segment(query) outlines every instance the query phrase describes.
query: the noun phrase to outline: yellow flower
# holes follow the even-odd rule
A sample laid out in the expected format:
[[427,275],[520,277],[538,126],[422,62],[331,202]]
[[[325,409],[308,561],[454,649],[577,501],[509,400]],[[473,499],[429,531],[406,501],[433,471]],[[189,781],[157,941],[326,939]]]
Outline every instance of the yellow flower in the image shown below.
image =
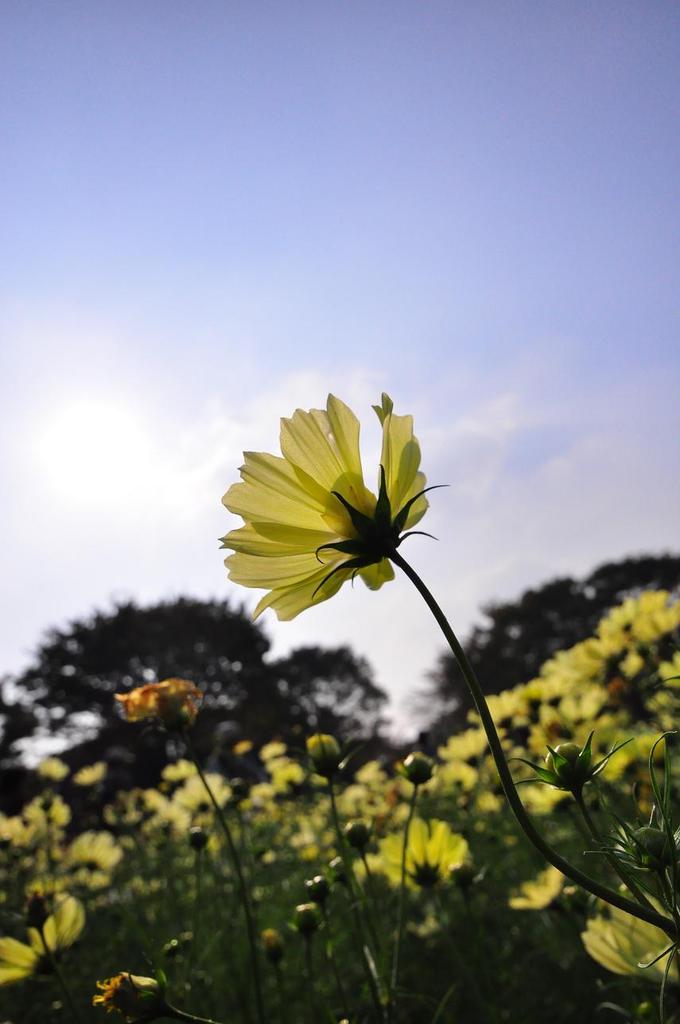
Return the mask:
[[57,782],[62,781],[69,773],[70,769],[62,760],[56,757],[46,757],[38,766],[36,770],[41,777],[47,780]]
[[[448,879],[451,867],[465,861],[469,856],[469,848],[466,840],[451,830],[446,822],[434,819],[427,822],[419,818],[414,818],[410,825],[406,855],[406,880],[410,887],[430,888],[439,881]],[[394,832],[380,842],[378,858],[371,858],[371,868],[382,871],[391,883],[399,885],[401,877],[401,863],[403,844],[403,834]]]
[[[172,801],[191,814],[212,813],[212,803],[201,778],[196,774],[186,779],[173,795]],[[232,790],[221,774],[208,772],[205,777],[219,806],[224,806],[232,795]]]
[[121,703],[126,717],[130,721],[137,721],[149,718],[157,718],[170,729],[193,723],[198,711],[198,701],[203,697],[201,692],[191,681],[175,678],[171,678],[161,682],[143,685],[125,694],[115,694],[115,699]]
[[194,763],[186,759],[178,759],[178,760],[164,767],[161,774],[164,781],[171,783],[181,782],[197,774],[197,770]]
[[[22,980],[41,971],[48,958],[40,932],[32,926],[28,931],[29,944],[25,944],[13,938],[0,938],[0,985],[7,984]],[[72,896],[64,899],[55,910],[45,921],[43,928],[43,936],[49,950],[56,954],[72,945],[82,932],[86,920],[82,904]]]
[[259,753],[260,759],[264,762],[278,758],[286,754],[287,748],[285,743],[278,741],[271,741],[263,746]]
[[522,884],[508,902],[510,907],[514,909],[540,910],[549,907],[559,895],[563,888],[565,879],[562,873],[553,866],[549,866],[535,878]]
[[222,499],[228,510],[242,517],[245,524],[224,536],[222,546],[235,552],[225,560],[231,579],[241,585],[269,590],[255,608],[254,618],[271,606],[280,620],[292,619],[304,609],[333,597],[344,582],[358,574],[372,590],[395,577],[389,558],[411,527],[417,523],[426,511],[425,476],[419,471],[420,447],[413,434],[412,416],[394,416],[392,401],[383,393],[381,405],[374,407],[382,426],[383,435],[378,498],[364,484],[359,445],[359,422],[348,406],[329,394],[326,410],[296,411],[290,419],[281,419],[281,456],[246,451],[240,482],[232,485]]
[[247,739],[243,739],[234,744],[232,751],[236,756],[243,756],[248,753],[253,749],[253,742]]
[[[651,981],[658,980],[664,973],[668,959],[664,956],[648,968],[642,968],[637,965],[650,962],[669,946],[669,941],[664,932],[650,924],[639,920],[617,908],[607,907],[607,916],[599,916],[589,919],[581,938],[589,955],[608,970],[621,975],[637,975]],[[674,980],[671,973],[669,980]]]
[[94,786],[105,778],[107,771],[107,766],[105,762],[100,761],[93,764],[84,766],[73,776],[73,782],[78,785],[84,787]]
[[123,972],[103,982],[98,981],[97,986],[102,992],[92,997],[92,1004],[101,1006],[109,1012],[116,1010],[128,1021],[135,1019],[149,1021],[164,1015],[169,1008],[164,998],[162,988],[155,979]]
[[105,888],[110,882],[111,874],[122,858],[123,852],[110,832],[103,831],[87,831],[82,833],[73,840],[65,852],[62,864],[65,869],[73,872],[73,880],[79,884],[91,889]]

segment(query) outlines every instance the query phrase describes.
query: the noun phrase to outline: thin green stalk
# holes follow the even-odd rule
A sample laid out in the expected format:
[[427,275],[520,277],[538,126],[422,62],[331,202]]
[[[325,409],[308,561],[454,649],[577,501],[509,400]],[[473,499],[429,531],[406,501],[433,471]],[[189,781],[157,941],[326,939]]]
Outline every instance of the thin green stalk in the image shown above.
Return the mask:
[[365,938],[364,923],[364,917],[362,913],[362,893],[358,894],[352,864],[347,850],[345,838],[341,828],[337,807],[332,779],[328,778],[328,785],[332,818],[342,861],[346,876],[350,895],[350,901],[362,955],[362,960],[367,980],[376,1011],[379,1019],[385,1019],[385,1013],[375,975],[375,965],[373,959],[369,960],[368,945]]
[[245,918],[255,993],[255,997],[259,1024],[266,1024],[258,956],[258,951],[254,918],[247,886],[236,844],[222,808],[216,799],[197,758],[189,733],[185,731],[183,734],[189,754],[196,767],[199,776],[213,806],[215,813],[224,834],[237,878],[240,897]]
[[378,905],[375,888],[373,874],[369,865],[365,850],[361,850],[360,854],[364,867],[366,880],[365,893],[368,898],[366,914],[368,923],[377,952],[380,956],[382,952],[382,943],[374,922],[373,915],[373,909],[377,909]]
[[180,1021],[184,1022],[184,1024],[220,1024],[218,1022],[208,1018],[200,1017],[167,1004],[164,1012],[164,1016]]
[[409,803],[408,813],[404,829],[401,853],[400,876],[400,883],[398,897],[397,922],[396,939],[394,948],[389,995],[389,1012],[391,1020],[393,1012],[395,995],[398,982],[401,949],[403,934],[405,893],[406,885],[406,866],[408,843],[410,828],[415,811],[418,793],[418,786],[414,784],[412,793]]
[[279,963],[274,964],[275,971],[277,992],[279,1001],[279,1007],[281,1024],[288,1024],[288,1017],[286,1000],[281,967]]
[[322,904],[321,908],[327,935],[327,939],[325,949],[327,961],[330,965],[335,978],[338,995],[343,1011],[345,1018],[349,1019],[350,1015],[348,1002],[341,976],[334,954],[330,923],[330,918],[326,906]]
[[77,1024],[82,1024],[83,1020],[60,968],[54,952],[50,947],[45,937],[42,925],[38,930],[46,954],[50,962],[50,964],[64,995],[72,1015]]
[[[449,913],[443,902],[440,891],[435,891],[435,899],[439,920],[444,923],[444,933],[447,943],[452,954],[452,962],[460,968],[464,976],[465,985],[471,994],[477,1006],[477,1010],[481,1015],[478,1019],[488,1021],[498,1021],[498,1015],[493,986],[486,986],[487,998],[483,997],[478,977],[473,969],[471,969],[468,956],[462,956],[453,939],[449,926]],[[481,959],[482,965],[487,966],[483,955]]]
[[189,989],[191,989],[193,968],[197,949],[201,915],[200,914],[202,899],[203,852],[200,848],[195,851],[195,891],[192,926],[192,937],[187,959],[186,978],[186,983]]
[[315,983],[312,956],[312,940],[310,935],[304,935],[305,957],[305,970],[307,985],[307,991],[309,1006],[310,1024],[316,1024],[316,1018]]
[[637,904],[573,866],[551,847],[535,828],[517,792],[494,721],[477,677],[447,619],[434,597],[419,576],[395,549],[389,556],[413,583],[425,601],[441,629],[462,672],[483,725],[504,793],[519,825],[529,840],[545,859],[573,881],[602,900],[633,916],[659,927],[673,939],[677,939],[677,930],[673,921],[652,909]]

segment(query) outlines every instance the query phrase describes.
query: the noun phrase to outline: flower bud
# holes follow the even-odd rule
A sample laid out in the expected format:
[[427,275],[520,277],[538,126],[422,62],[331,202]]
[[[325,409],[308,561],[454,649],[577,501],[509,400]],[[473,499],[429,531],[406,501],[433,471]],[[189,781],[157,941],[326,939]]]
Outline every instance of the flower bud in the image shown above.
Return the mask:
[[566,742],[556,746],[553,751],[549,751],[545,759],[546,768],[555,775],[557,780],[564,788],[573,792],[579,793],[591,776],[591,756],[589,743],[584,749],[574,742]]
[[305,881],[305,885],[309,898],[318,905],[323,906],[325,903],[330,891],[330,887],[326,878],[322,875],[317,875],[312,878]]
[[238,803],[246,798],[249,792],[249,785],[247,781],[240,777],[236,777],[229,780],[229,784],[231,789],[231,799],[236,803]]
[[328,866],[332,881],[336,883],[347,884],[347,876],[343,860],[341,856],[336,856],[330,861]]
[[637,848],[637,852],[643,865],[656,870],[670,863],[670,848],[668,837],[664,831],[651,826],[646,826],[638,829],[633,833]]
[[464,891],[470,888],[474,881],[477,873],[475,866],[471,861],[463,861],[449,865],[449,874],[451,879],[460,889]]
[[416,751],[409,754],[404,760],[402,764],[402,774],[415,786],[426,784],[431,778],[433,773],[433,762],[431,758],[424,754]]
[[319,910],[315,903],[304,903],[297,906],[295,910],[294,925],[299,932],[306,937],[308,937],[318,930],[321,922]]
[[191,848],[198,852],[202,851],[206,846],[208,842],[208,835],[202,827],[198,826],[193,826],[189,832],[189,843]]
[[41,931],[49,915],[49,913],[46,903],[45,894],[39,890],[35,890],[29,895],[26,906],[26,923],[28,927],[32,927]]
[[315,770],[318,774],[328,779],[334,775],[341,761],[341,751],[338,742],[331,734],[316,733],[308,738],[306,742],[306,749]]
[[365,850],[370,840],[371,829],[367,822],[358,819],[345,825],[344,832],[345,837],[349,845],[353,848],[359,851]]
[[284,956],[284,947],[282,938],[280,934],[276,929],[269,928],[261,931],[261,941],[265,956],[272,964],[278,964]]

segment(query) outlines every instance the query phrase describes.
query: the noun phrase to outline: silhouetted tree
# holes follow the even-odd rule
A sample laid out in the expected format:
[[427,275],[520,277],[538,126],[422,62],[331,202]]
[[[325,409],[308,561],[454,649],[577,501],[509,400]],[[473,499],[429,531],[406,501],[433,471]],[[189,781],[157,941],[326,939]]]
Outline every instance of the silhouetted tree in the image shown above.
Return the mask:
[[5,685],[17,701],[0,703],[0,714],[4,719],[0,755],[5,767],[16,762],[19,749],[46,736],[64,737],[77,746],[63,756],[75,766],[104,757],[116,764],[117,784],[151,782],[167,759],[175,740],[160,729],[123,722],[112,694],[175,675],[200,684],[205,696],[194,730],[196,746],[215,763],[227,760],[234,740],[245,737],[258,745],[276,736],[301,743],[305,734],[319,728],[332,730],[344,736],[365,736],[379,728],[386,694],[374,683],[369,665],[347,649],[301,648],[278,660],[267,660],[269,642],[263,630],[240,609],[232,609],[226,601],[203,601],[183,598],[146,607],[129,602],[47,633],[28,668]]
[[[526,591],[516,602],[491,603],[483,609],[487,621],[475,627],[464,644],[464,648],[487,693],[497,693],[534,677],[545,660],[561,649],[567,648],[591,635],[606,612],[626,598],[647,589],[664,589],[677,593],[680,588],[680,555],[644,556],[603,564],[582,580],[565,577],[552,580],[539,588]],[[468,711],[472,706],[465,682],[451,654],[447,651],[440,656],[436,668],[429,674],[429,685],[419,697],[418,708],[431,726],[435,724],[444,732],[450,732],[464,724]]]

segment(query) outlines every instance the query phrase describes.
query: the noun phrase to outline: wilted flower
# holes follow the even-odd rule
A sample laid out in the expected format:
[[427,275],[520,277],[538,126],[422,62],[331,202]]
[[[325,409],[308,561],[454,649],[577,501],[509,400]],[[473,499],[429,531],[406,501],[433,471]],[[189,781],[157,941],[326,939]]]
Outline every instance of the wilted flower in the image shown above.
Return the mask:
[[359,422],[348,406],[329,394],[326,410],[296,411],[290,419],[281,419],[281,457],[247,451],[241,471],[242,482],[233,484],[222,499],[228,510],[244,518],[244,526],[225,535],[222,546],[235,552],[225,560],[232,580],[245,586],[270,590],[255,607],[255,617],[271,606],[281,620],[293,619],[300,612],[333,596],[344,582],[358,574],[372,590],[395,577],[389,558],[410,530],[421,518],[427,509],[424,475],[419,471],[420,447],[413,434],[412,416],[394,416],[392,400],[383,393],[381,406],[374,406],[383,430],[378,497],[365,486],[359,447]]
[[115,694],[116,700],[120,702],[128,721],[137,721],[155,717],[170,729],[192,724],[198,712],[198,703],[202,697],[200,689],[187,679],[170,678],[161,682],[143,685],[125,694]]
[[97,986],[102,992],[92,997],[92,1004],[101,1006],[110,1012],[116,1010],[123,1016],[125,1021],[150,1021],[165,1015],[168,1008],[161,986],[157,980],[148,977],[134,975],[127,972],[122,972],[102,982],[98,981]]

